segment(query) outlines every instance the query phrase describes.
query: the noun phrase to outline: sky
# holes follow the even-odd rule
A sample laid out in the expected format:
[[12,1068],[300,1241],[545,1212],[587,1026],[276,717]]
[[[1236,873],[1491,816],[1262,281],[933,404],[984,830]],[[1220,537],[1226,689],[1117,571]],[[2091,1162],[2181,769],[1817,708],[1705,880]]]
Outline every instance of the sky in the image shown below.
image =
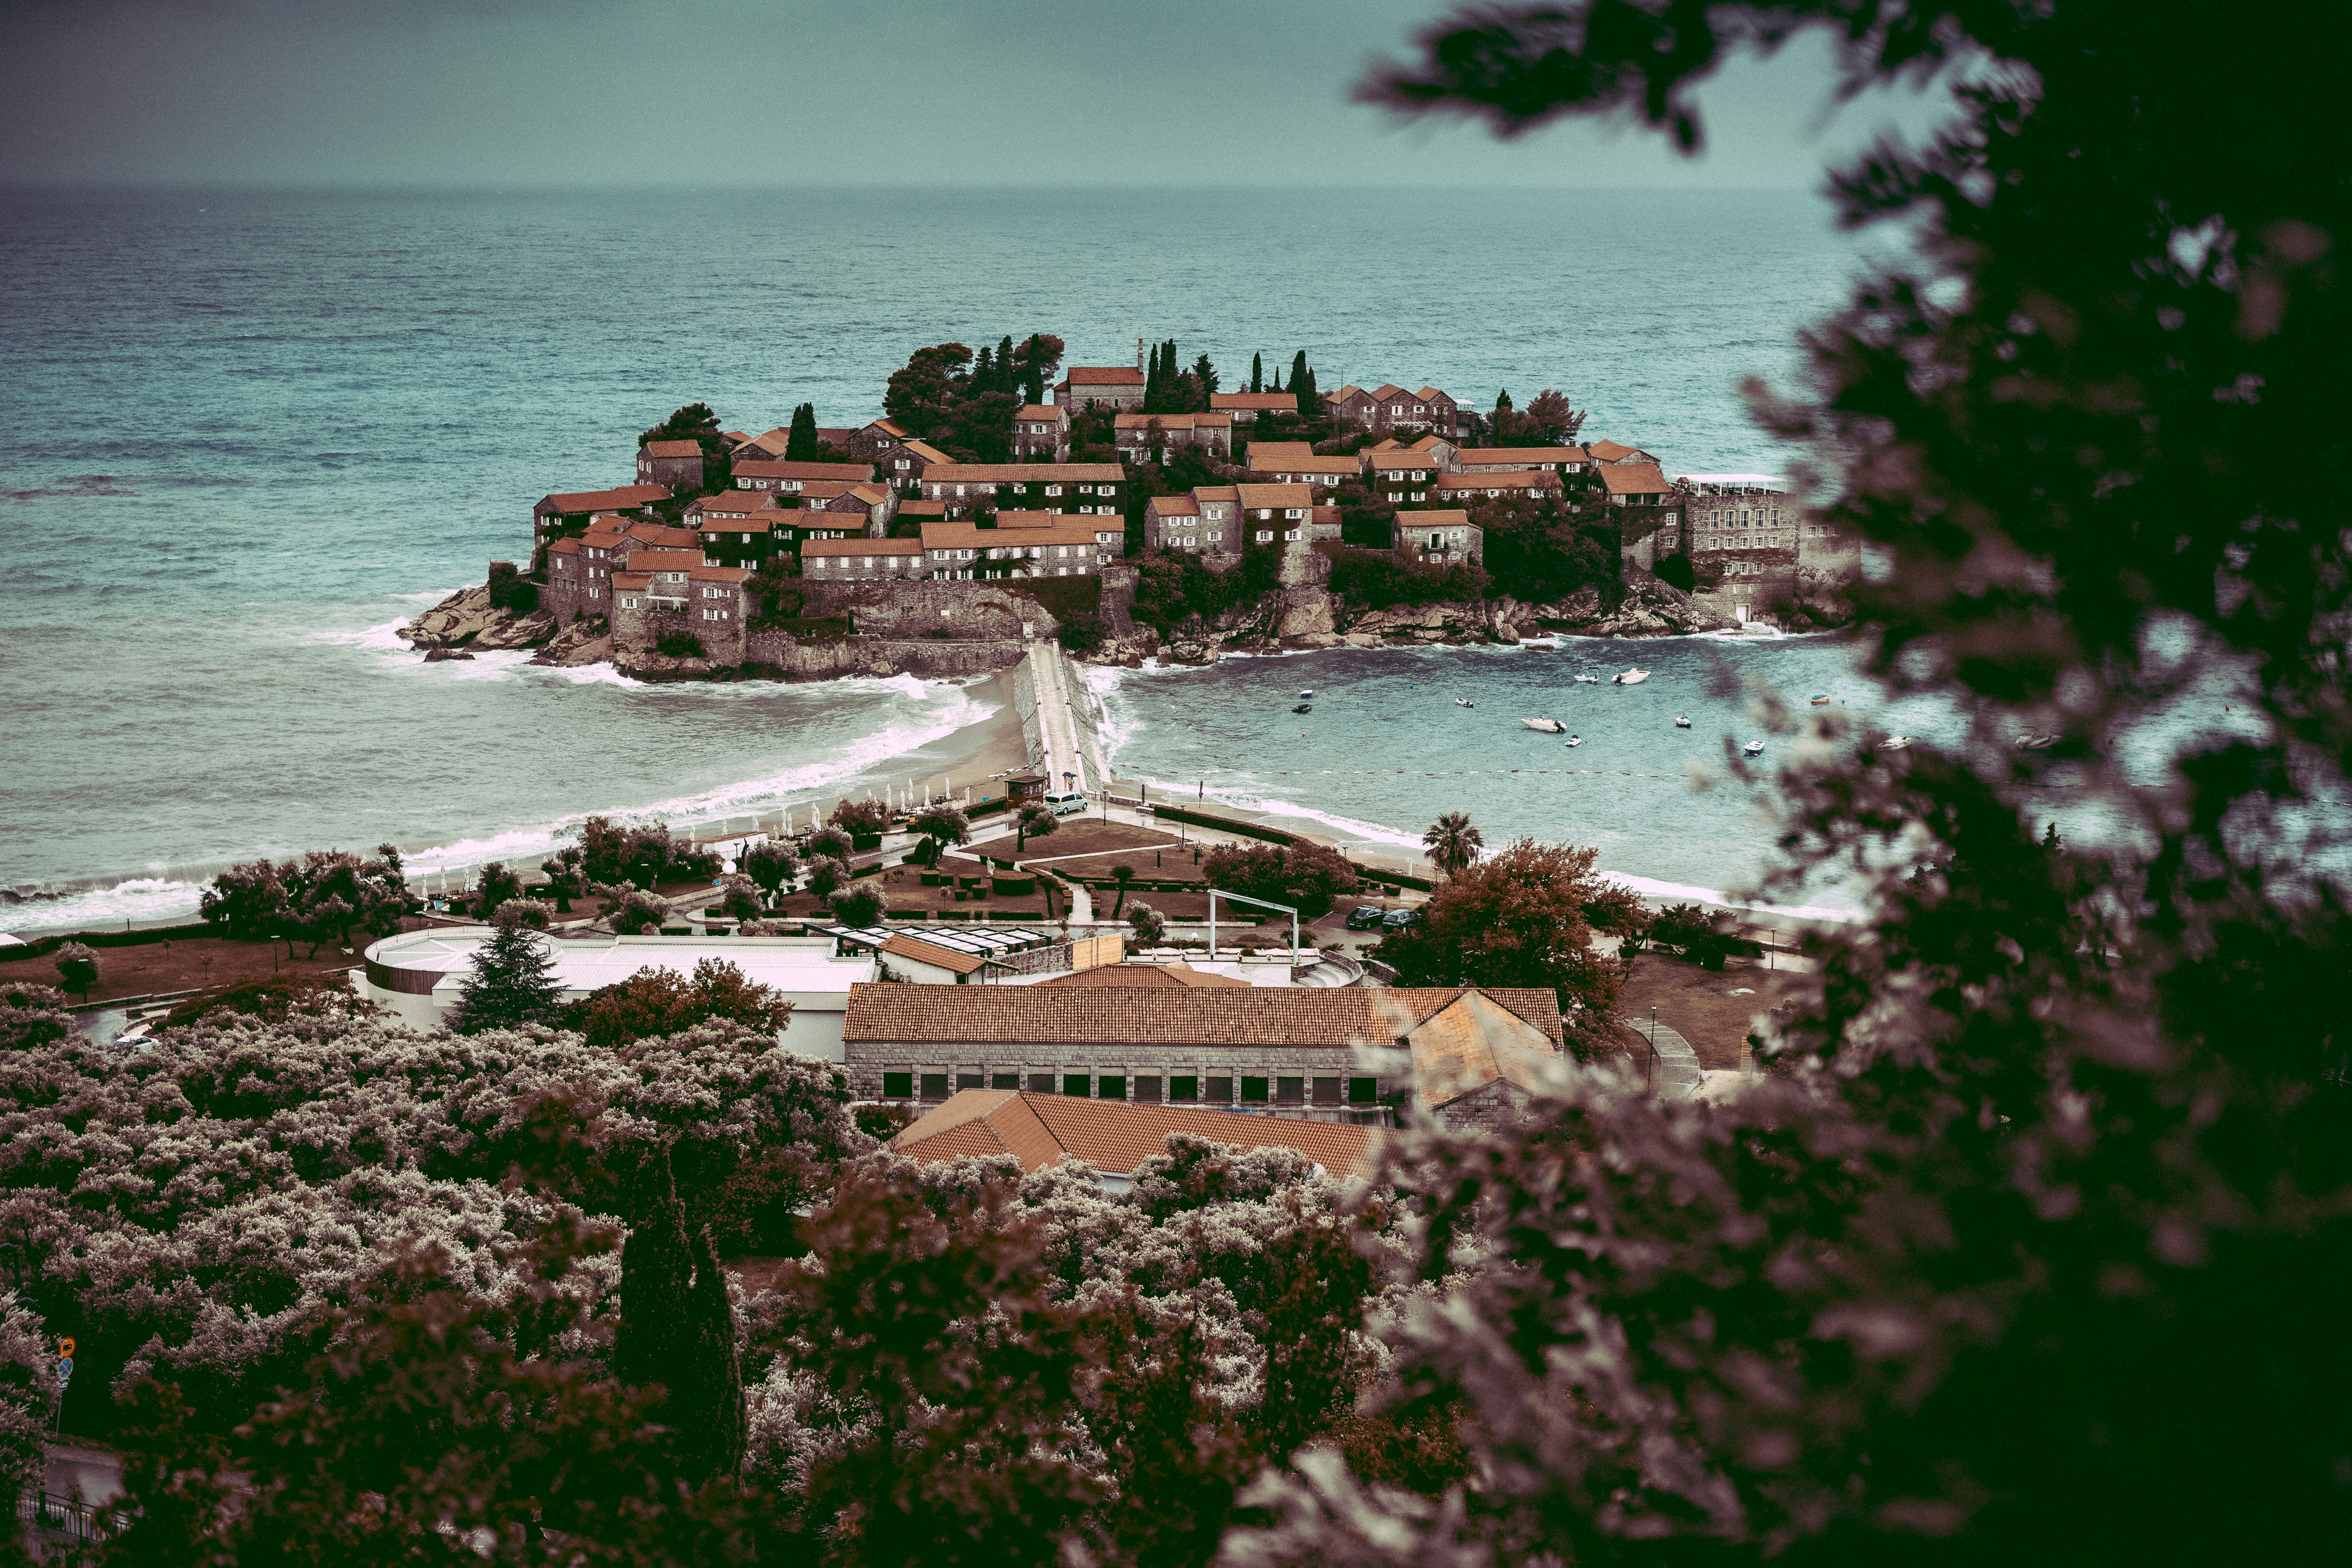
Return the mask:
[[507,189],[666,185],[1445,185],[1817,188],[1823,163],[1889,127],[1916,129],[1933,105],[1906,95],[1866,99],[1832,111],[1827,48],[1805,43],[1730,66],[1701,92],[1711,143],[1701,158],[1679,158],[1655,135],[1580,122],[1504,142],[1466,123],[1406,126],[1348,95],[1374,58],[1399,53],[1444,7],[1431,0],[0,0],[0,183]]

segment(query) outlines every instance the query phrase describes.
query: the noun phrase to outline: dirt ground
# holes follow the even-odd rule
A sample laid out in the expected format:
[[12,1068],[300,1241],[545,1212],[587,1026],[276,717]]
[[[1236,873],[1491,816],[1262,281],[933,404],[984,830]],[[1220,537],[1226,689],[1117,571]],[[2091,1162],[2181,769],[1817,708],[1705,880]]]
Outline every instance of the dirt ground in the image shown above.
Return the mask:
[[[290,961],[285,944],[198,936],[135,946],[96,948],[100,982],[90,989],[89,1000],[97,1001],[221,985],[278,973],[321,973],[354,967],[368,939],[361,939],[348,955],[331,943],[322,944],[313,960],[308,942],[296,942]],[[29,979],[43,984],[59,984],[52,955],[0,962],[0,980]],[[418,929],[427,921],[404,921],[404,929]],[[80,993],[68,993],[79,1002]]]
[[1633,974],[1620,999],[1619,1015],[1624,1018],[1645,1022],[1654,1005],[1658,1021],[1688,1038],[1705,1069],[1734,1069],[1741,1066],[1741,1048],[1754,1016],[1770,1007],[1786,995],[1799,977],[1784,969],[1769,969],[1764,959],[1730,958],[1722,972],[1708,972],[1693,962],[1646,952],[1635,958]]
[[994,838],[972,846],[965,851],[1001,860],[1018,858],[1061,862],[1070,857],[1133,852],[1159,847],[1171,852],[1179,847],[1175,836],[1165,831],[1144,828],[1127,824],[1073,816],[1062,819],[1054,832],[1043,837],[1030,837],[1025,848],[1016,850],[1014,837]]

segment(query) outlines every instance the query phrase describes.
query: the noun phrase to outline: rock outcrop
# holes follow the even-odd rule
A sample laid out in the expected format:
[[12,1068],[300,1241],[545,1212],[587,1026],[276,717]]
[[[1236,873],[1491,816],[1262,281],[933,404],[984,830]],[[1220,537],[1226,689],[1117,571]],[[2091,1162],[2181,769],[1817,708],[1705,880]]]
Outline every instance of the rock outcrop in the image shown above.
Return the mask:
[[544,646],[531,662],[540,665],[566,667],[588,665],[609,661],[613,657],[613,642],[605,624],[602,619],[583,619],[564,628]]
[[558,631],[553,615],[542,609],[524,615],[491,605],[487,584],[461,590],[415,618],[398,634],[419,649],[462,648],[477,651],[534,647],[550,640]]

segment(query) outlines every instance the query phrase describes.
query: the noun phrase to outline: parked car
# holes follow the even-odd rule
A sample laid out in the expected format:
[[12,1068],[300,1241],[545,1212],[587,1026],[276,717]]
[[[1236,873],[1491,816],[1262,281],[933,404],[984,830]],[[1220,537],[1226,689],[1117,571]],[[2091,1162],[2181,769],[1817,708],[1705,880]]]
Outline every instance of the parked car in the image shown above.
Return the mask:
[[1345,922],[1346,930],[1360,931],[1376,929],[1381,925],[1387,911],[1373,906],[1363,906],[1356,909],[1348,915]]
[[1076,791],[1048,793],[1043,796],[1044,803],[1057,815],[1083,814],[1087,808],[1088,801],[1083,793]]
[[1383,930],[1390,931],[1402,930],[1419,922],[1421,919],[1421,911],[1412,909],[1400,909],[1388,911],[1382,916],[1381,923]]

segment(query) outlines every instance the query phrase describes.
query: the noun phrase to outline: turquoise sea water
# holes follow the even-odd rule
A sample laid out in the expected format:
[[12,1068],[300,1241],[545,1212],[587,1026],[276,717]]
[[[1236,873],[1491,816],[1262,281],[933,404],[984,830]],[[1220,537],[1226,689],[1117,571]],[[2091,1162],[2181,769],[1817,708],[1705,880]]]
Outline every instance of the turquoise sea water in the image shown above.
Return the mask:
[[[184,912],[205,870],[234,858],[394,839],[428,868],[531,852],[587,811],[658,812],[684,824],[837,793],[987,710],[961,687],[907,680],[785,688],[640,688],[601,672],[533,670],[514,655],[424,668],[389,635],[401,619],[527,548],[529,508],[541,493],[627,482],[637,432],[685,401],[708,400],[732,427],[766,429],[810,399],[826,425],[871,417],[888,373],[919,344],[1055,331],[1076,363],[1125,363],[1140,335],[1210,353],[1234,385],[1256,350],[1275,365],[1305,347],[1323,384],[1432,381],[1479,405],[1558,384],[1591,413],[1587,434],[1638,441],[1680,471],[1775,471],[1783,465],[1738,402],[1739,379],[1794,374],[1794,332],[1843,297],[1853,254],[1811,199],[1774,194],[1195,190],[454,196],[0,192],[0,514],[12,564],[0,577],[1,888],[67,889],[71,899],[0,905],[0,930]],[[1196,695],[1247,680],[1239,663],[1205,675],[1127,679],[1114,699],[1131,737],[1120,769],[1188,778],[1265,764],[1259,736],[1192,723]],[[1680,797],[1675,824],[1630,813],[1608,828],[1605,864],[1717,888],[1746,871],[1752,835],[1710,873],[1675,858],[1692,825],[1747,812],[1718,794]],[[1320,810],[1414,834],[1455,786],[1333,784]],[[1517,829],[1563,837],[1592,822],[1575,795],[1516,791],[1480,809]],[[1310,684],[1382,689],[1402,660],[1472,665],[1490,655],[1320,655]],[[1734,648],[1731,658],[1807,661],[1797,683],[1829,680],[1843,656],[1817,643],[1801,655]],[[1524,740],[1461,735],[1465,755],[1518,760]]]

